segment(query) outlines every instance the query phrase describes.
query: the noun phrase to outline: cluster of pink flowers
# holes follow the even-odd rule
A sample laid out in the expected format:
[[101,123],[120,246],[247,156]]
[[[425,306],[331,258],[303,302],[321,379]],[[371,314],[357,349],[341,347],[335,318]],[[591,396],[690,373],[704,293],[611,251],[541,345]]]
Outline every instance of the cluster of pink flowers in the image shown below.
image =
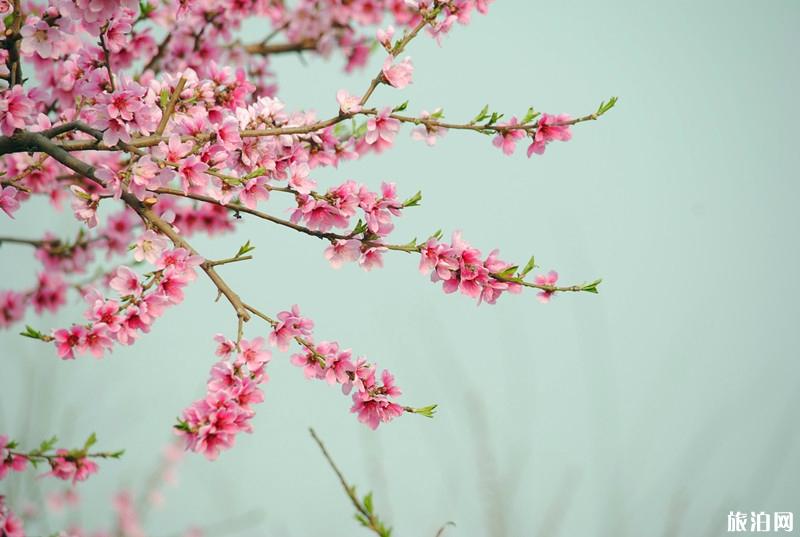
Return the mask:
[[484,260],[480,251],[463,240],[460,232],[454,232],[450,245],[440,242],[435,238],[431,238],[422,246],[419,268],[422,273],[431,273],[431,280],[435,282],[442,281],[442,286],[445,293],[452,293],[460,290],[463,294],[477,299],[479,303],[483,301],[493,304],[505,292],[518,293],[522,290],[520,284],[500,280],[492,276],[506,270],[513,265],[498,259],[498,250],[493,250]]
[[359,420],[375,430],[381,422],[387,422],[403,414],[404,408],[391,400],[401,395],[401,391],[394,383],[394,376],[386,369],[378,375],[376,366],[367,362],[364,358],[353,359],[350,349],[340,349],[339,343],[324,341],[314,344],[312,336],[313,322],[301,316],[299,309],[295,304],[291,311],[283,311],[278,316],[279,322],[274,326],[269,341],[282,350],[286,350],[291,339],[297,338],[302,347],[301,352],[292,355],[291,362],[302,368],[306,377],[322,380],[332,385],[336,384],[340,385],[344,394],[353,392],[351,412],[356,413]]
[[50,459],[51,471],[43,475],[52,476],[66,481],[70,481],[74,484],[80,481],[84,481],[91,475],[98,471],[98,467],[96,463],[88,458],[85,454],[71,452],[65,449],[58,449],[55,456]]
[[22,521],[10,508],[5,502],[5,496],[0,495],[0,534],[4,537],[25,537],[25,534]]
[[[480,250],[473,247],[463,239],[460,232],[453,232],[450,244],[441,243],[437,234],[421,246],[419,269],[424,274],[430,273],[431,281],[437,282],[441,281],[444,292],[449,294],[460,290],[462,294],[477,299],[478,303],[485,302],[493,305],[504,292],[521,293],[522,286],[514,272],[517,267],[498,258],[499,250],[492,250],[487,257],[483,258]],[[554,287],[558,280],[557,272],[551,271],[545,275],[536,275],[534,281],[537,286]],[[537,295],[540,302],[545,303],[549,302],[555,290],[544,288]],[[532,263],[528,270],[534,268]]]
[[[527,151],[528,158],[535,154],[543,154],[547,145],[552,141],[569,141],[571,137],[570,125],[571,117],[565,114],[559,115],[541,114],[536,124],[536,128],[531,137],[531,142]],[[500,149],[507,155],[513,155],[518,142],[527,136],[526,131],[520,128],[512,128],[521,125],[516,117],[512,117],[508,122],[501,125],[510,128],[496,135],[493,140],[493,144]]]
[[132,344],[141,332],[148,332],[152,323],[161,316],[167,307],[180,303],[183,299],[183,288],[196,278],[195,268],[202,263],[202,258],[192,254],[182,248],[168,250],[163,237],[148,230],[138,240],[134,249],[134,257],[151,262],[157,269],[143,282],[139,275],[126,266],[117,267],[109,281],[109,287],[118,293],[119,299],[106,299],[95,287],[85,290],[84,299],[89,306],[84,315],[89,323],[55,330],[52,335],[58,356],[63,359],[75,359],[75,354],[88,352],[99,358],[112,348],[114,341],[126,345]]
[[366,271],[376,266],[382,266],[382,248],[376,247],[362,246],[362,240],[367,238],[376,239],[387,236],[394,228],[392,218],[401,214],[403,203],[397,199],[395,183],[382,183],[380,194],[371,191],[365,186],[352,181],[347,181],[337,187],[329,189],[324,196],[297,195],[298,208],[292,212],[291,221],[298,223],[303,223],[311,230],[327,232],[334,228],[345,229],[351,228],[353,218],[360,209],[365,226],[351,239],[341,239],[334,242],[325,252],[325,256],[335,269],[346,262],[357,261]]
[[259,337],[252,340],[240,340],[238,345],[220,334],[215,337],[219,344],[215,353],[222,358],[212,367],[205,397],[195,402],[183,412],[182,418],[176,428],[178,432],[186,441],[186,448],[204,455],[210,460],[215,459],[221,450],[232,448],[238,432],[252,432],[250,421],[254,414],[253,405],[263,401],[263,393],[259,386],[269,380],[264,368],[271,358],[270,351],[262,349],[265,340]]
[[[10,450],[10,443],[7,436],[4,435],[0,435],[0,480],[4,479],[10,471],[21,472],[27,467],[27,458],[19,454],[12,454]],[[0,529],[2,526],[0,523]]]

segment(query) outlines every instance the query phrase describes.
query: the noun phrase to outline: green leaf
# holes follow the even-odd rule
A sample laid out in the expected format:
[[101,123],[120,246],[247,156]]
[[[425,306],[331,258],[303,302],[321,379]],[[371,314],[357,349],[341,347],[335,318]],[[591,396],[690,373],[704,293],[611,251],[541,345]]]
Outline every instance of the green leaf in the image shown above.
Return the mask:
[[360,219],[359,219],[355,227],[351,233],[351,235],[357,235],[365,232],[368,228],[367,224]]
[[254,250],[255,250],[255,246],[251,245],[249,239],[245,244],[240,247],[236,255],[234,256],[237,258],[242,256]]
[[532,270],[538,266],[535,263],[535,258],[536,257],[532,256],[531,257],[523,269],[519,274],[520,277],[523,278]]
[[160,96],[160,106],[162,110],[166,109],[167,106],[169,102],[170,96],[169,90],[165,88],[161,91]]
[[21,336],[28,337],[33,339],[46,340],[46,335],[26,324],[26,330],[20,333]]
[[431,113],[429,118],[436,119],[440,119],[444,117],[444,110],[440,108]]
[[93,431],[87,439],[84,444],[83,449],[84,452],[89,450],[89,448],[93,446],[97,441],[96,435]]
[[110,453],[109,455],[111,458],[118,459],[124,455],[125,451],[124,449],[121,450],[115,451]]
[[482,121],[488,117],[488,114],[489,106],[487,103],[482,109],[473,119],[470,123],[478,123]]
[[373,494],[374,493],[370,492],[368,494],[364,496],[363,501],[364,506],[367,512],[371,514],[373,513]]
[[583,291],[598,294],[599,292],[597,288],[602,281],[602,279],[598,279],[588,284],[586,284],[580,289]]
[[407,99],[406,101],[399,105],[393,108],[392,111],[394,113],[403,111],[407,109],[409,102]]
[[42,454],[47,452],[53,449],[58,440],[56,436],[53,436],[48,439],[42,441],[40,445],[33,453],[38,454]]
[[403,208],[410,207],[419,206],[422,199],[422,194],[419,190],[417,193],[403,202]]
[[359,513],[355,513],[355,519],[365,527],[369,527],[369,523],[368,519]]
[[615,96],[610,98],[606,103],[606,101],[602,101],[596,112],[596,116],[601,116],[613,108],[616,104],[619,98]]
[[189,426],[187,421],[186,421],[179,418],[177,419],[178,423],[172,427],[176,428],[175,429],[186,432],[191,432],[191,430]]
[[526,113],[523,117],[521,121],[521,124],[527,124],[540,115],[540,113],[535,111],[533,107],[530,107]]
[[499,273],[499,275],[506,278],[510,278],[514,276],[515,273],[519,267],[516,265],[512,265],[514,266],[511,266]]
[[487,123],[487,125],[492,125],[496,123],[500,119],[504,116],[504,114],[500,114],[496,112],[491,113],[491,117]]
[[435,405],[430,405],[425,407],[417,408],[410,408],[411,412],[424,416],[424,417],[433,418],[438,405],[434,404]]

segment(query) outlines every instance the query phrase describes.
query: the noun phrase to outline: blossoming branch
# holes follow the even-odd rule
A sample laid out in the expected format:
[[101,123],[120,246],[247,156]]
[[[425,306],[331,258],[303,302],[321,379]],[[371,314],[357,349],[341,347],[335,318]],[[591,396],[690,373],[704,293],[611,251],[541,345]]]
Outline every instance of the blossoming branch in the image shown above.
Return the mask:
[[[448,293],[460,292],[481,305],[531,287],[541,303],[567,292],[596,293],[601,280],[559,286],[557,271],[542,271],[532,256],[526,264],[502,260],[496,248],[485,255],[456,231],[447,242],[441,230],[403,241],[392,240],[396,219],[420,204],[423,195],[414,188],[402,196],[397,183],[386,181],[376,190],[352,178],[333,185],[320,185],[317,171],[390,150],[405,125],[413,138],[433,147],[449,130],[486,136],[507,156],[524,142],[529,156],[542,155],[553,142],[569,142],[575,125],[599,119],[617,103],[613,97],[585,116],[541,113],[533,108],[505,119],[505,114],[484,106],[470,121],[447,121],[441,107],[411,115],[408,102],[369,104],[380,87],[403,90],[417,74],[407,50],[414,39],[425,34],[440,42],[456,27],[467,25],[475,14],[486,14],[491,0],[301,0],[290,6],[271,0],[164,0],[160,1],[54,0],[46,3],[0,0],[0,81],[0,207],[11,222],[29,199],[43,196],[56,211],[67,202],[82,230],[70,239],[49,232],[42,237],[0,236],[0,245],[31,248],[43,268],[29,288],[0,290],[0,329],[21,321],[30,307],[38,314],[63,308],[72,289],[84,302],[83,320],[47,330],[27,326],[22,335],[51,344],[57,357],[68,361],[89,353],[99,359],[119,345],[133,345],[172,307],[183,301],[185,289],[201,270],[234,310],[235,330],[214,336],[218,361],[211,368],[206,393],[184,410],[174,427],[189,448],[212,459],[233,444],[239,432],[250,432],[254,406],[262,401],[272,347],[282,352],[296,347],[290,359],[309,378],[336,385],[351,399],[350,410],[371,429],[407,413],[432,417],[436,405],[413,407],[397,402],[402,393],[391,373],[333,340],[315,340],[313,323],[295,306],[272,317],[244,300],[219,273],[226,264],[251,261],[255,247],[248,242],[223,259],[207,259],[188,242],[194,234],[221,235],[232,233],[243,214],[325,242],[322,254],[334,269],[351,262],[368,271],[382,267],[391,251],[419,255],[419,270]],[[319,119],[314,112],[290,108],[278,98],[278,82],[270,67],[270,56],[287,52],[341,57],[348,74],[365,66],[371,54],[381,55],[381,67],[360,92],[330,88],[330,112]],[[3,468],[21,469],[28,463],[48,461],[55,475],[81,479],[96,469],[88,451],[18,452],[4,445]],[[266,18],[274,29],[260,41],[247,43],[236,35],[244,20],[253,17]],[[288,219],[269,211],[272,196],[285,196],[294,206]],[[265,321],[267,328],[248,328],[253,317]],[[114,206],[116,210],[102,218],[99,207]]]

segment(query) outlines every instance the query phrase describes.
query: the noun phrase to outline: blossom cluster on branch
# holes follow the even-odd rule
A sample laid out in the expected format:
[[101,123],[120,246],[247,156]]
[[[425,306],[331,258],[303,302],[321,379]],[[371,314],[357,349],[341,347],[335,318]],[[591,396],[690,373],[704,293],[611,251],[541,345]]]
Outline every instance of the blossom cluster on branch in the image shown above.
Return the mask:
[[[208,259],[187,240],[196,234],[221,235],[233,232],[244,215],[326,242],[322,254],[335,269],[351,261],[366,270],[382,267],[390,251],[420,255],[419,268],[448,293],[458,291],[480,303],[494,304],[502,295],[533,288],[544,303],[560,292],[596,292],[600,280],[559,287],[557,272],[539,272],[533,257],[523,266],[501,260],[496,248],[485,257],[456,231],[448,245],[439,230],[421,241],[392,242],[396,219],[421,203],[421,192],[400,197],[396,183],[384,180],[377,191],[352,178],[322,186],[319,170],[392,150],[403,127],[430,146],[452,130],[483,135],[508,156],[526,139],[528,157],[542,154],[551,142],[571,140],[573,126],[600,118],[617,103],[614,97],[584,116],[540,113],[532,108],[503,122],[504,114],[485,106],[470,121],[448,122],[441,107],[409,116],[407,103],[369,104],[379,86],[402,91],[419,74],[406,50],[412,40],[425,33],[440,42],[451,30],[488,11],[490,0],[302,0],[289,4],[279,0],[49,0],[0,0],[0,207],[9,226],[32,197],[45,198],[54,211],[68,204],[81,231],[69,239],[50,232],[39,238],[0,235],[0,244],[32,247],[42,269],[28,288],[0,290],[0,329],[24,320],[29,307],[37,314],[59,311],[73,290],[84,301],[84,320],[43,331],[28,325],[22,335],[52,344],[58,357],[69,361],[87,353],[102,358],[118,344],[133,345],[172,306],[183,301],[185,289],[201,270],[236,314],[236,338],[217,336],[219,361],[212,367],[206,395],[186,408],[175,427],[189,449],[213,458],[233,444],[238,433],[249,431],[271,356],[267,343],[282,351],[299,346],[290,359],[306,376],[339,386],[352,400],[351,412],[372,429],[407,412],[431,417],[436,406],[400,406],[394,376],[332,341],[313,341],[313,322],[301,315],[297,306],[272,318],[249,304],[221,277],[220,266],[251,260],[254,246],[247,242],[229,259]],[[330,113],[322,116],[279,100],[278,80],[270,68],[270,56],[287,53],[341,56],[346,73],[365,67],[371,54],[379,54],[381,67],[361,93],[330,87]],[[20,452],[0,436],[0,476],[38,462],[49,462],[52,476],[79,482],[97,469],[91,458],[116,455],[74,450]],[[246,43],[240,34],[242,23],[253,16],[268,21],[273,30],[259,41]],[[269,212],[272,196],[283,196],[292,205],[288,219]],[[0,501],[0,528],[13,537],[15,519]],[[268,324],[253,336],[245,339],[245,325],[256,316]]]

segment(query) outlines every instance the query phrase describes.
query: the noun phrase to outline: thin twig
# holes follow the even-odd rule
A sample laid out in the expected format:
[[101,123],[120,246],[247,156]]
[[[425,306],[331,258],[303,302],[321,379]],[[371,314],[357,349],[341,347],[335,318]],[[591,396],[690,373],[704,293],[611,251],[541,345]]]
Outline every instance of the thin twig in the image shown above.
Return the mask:
[[164,110],[163,111],[161,120],[156,130],[155,134],[159,137],[163,135],[170,118],[174,111],[178,101],[187,81],[186,77],[181,77],[177,83],[175,88]]

